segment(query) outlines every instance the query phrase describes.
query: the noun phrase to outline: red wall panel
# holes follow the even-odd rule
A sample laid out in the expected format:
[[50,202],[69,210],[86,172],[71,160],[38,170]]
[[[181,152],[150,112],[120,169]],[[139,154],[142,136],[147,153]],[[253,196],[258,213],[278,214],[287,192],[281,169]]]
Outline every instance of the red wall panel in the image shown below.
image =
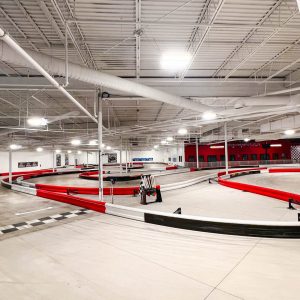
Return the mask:
[[[234,155],[236,161],[243,161],[243,154],[248,154],[248,160],[252,160],[251,158],[251,154],[257,154],[257,160],[260,160],[260,155],[266,153],[266,149],[263,148],[263,144],[281,144],[283,147],[272,147],[267,149],[267,153],[269,154],[271,161],[273,158],[273,154],[278,153],[278,159],[291,159],[291,147],[294,143],[288,140],[277,140],[273,141],[255,142],[251,142],[251,141],[247,143],[242,141],[236,142],[232,142],[228,143],[228,155]],[[199,156],[204,156],[204,162],[208,162],[208,156],[213,155],[217,156],[217,161],[221,161],[221,156],[226,154],[224,149],[211,149],[209,145],[198,145]],[[187,144],[185,146],[185,160],[187,163],[192,156],[196,161],[196,146]],[[214,145],[224,145],[224,143]]]

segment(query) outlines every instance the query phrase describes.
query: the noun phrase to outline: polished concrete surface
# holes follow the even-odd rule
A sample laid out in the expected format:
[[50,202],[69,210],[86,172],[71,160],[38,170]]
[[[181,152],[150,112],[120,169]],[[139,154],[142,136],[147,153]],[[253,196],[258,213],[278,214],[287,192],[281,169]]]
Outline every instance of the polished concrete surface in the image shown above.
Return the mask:
[[[233,299],[290,300],[299,299],[300,288],[298,284],[300,261],[300,240],[255,238],[222,235],[190,231],[159,226],[97,213],[93,212],[89,215],[47,225],[31,230],[5,234],[0,242],[0,300],[38,300],[43,299],[86,300],[118,300],[191,299],[226,300]],[[193,213],[196,209],[211,216],[230,217],[233,210],[236,216],[253,219],[289,219],[290,211],[286,209],[286,203],[261,196],[230,189],[216,184],[209,184],[205,182],[188,188],[163,193],[164,202],[142,207],[149,209],[157,209],[160,204],[160,210],[171,211],[179,205],[183,205],[183,212]],[[8,190],[0,187],[1,225],[7,225],[22,220],[29,220],[71,210],[77,207]],[[134,201],[138,204],[138,198],[118,199],[118,201]],[[29,213],[24,215],[15,215],[22,212]],[[187,202],[193,205],[184,206]],[[49,179],[53,177],[43,177]]]
[[290,300],[299,298],[300,289],[298,284],[300,260],[300,240],[288,240],[249,238],[196,232],[163,227],[106,215],[99,214],[58,226],[9,238],[0,242],[0,300],[68,299],[73,300],[91,299],[95,300],[134,299],[140,300],[169,299],[206,299],[211,300],[228,299],[285,299]]

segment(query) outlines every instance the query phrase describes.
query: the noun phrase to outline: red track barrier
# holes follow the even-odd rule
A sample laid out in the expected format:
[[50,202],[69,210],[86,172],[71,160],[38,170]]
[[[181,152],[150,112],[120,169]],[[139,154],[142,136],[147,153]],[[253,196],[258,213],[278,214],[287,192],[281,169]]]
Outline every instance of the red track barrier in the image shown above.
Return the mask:
[[[98,188],[77,187],[71,186],[60,186],[54,185],[40,184],[36,184],[35,186],[37,190],[43,190],[47,191],[63,193],[67,193],[84,194],[97,195],[99,192]],[[114,187],[113,191],[114,195],[135,195],[139,193],[139,186],[133,186],[131,187]],[[111,188],[106,186],[103,190],[103,194],[106,195],[111,195]]]
[[[231,174],[241,172],[253,171],[260,170],[264,170],[268,168],[266,167],[261,167],[259,168],[254,168],[244,169],[232,170],[228,171],[228,174]],[[227,173],[224,171],[220,172],[218,172],[217,176],[219,177],[224,175]]]
[[89,209],[103,213],[105,213],[105,202],[101,202],[94,200],[90,200],[70,195],[62,194],[60,193],[43,190],[37,190],[37,196],[45,198],[50,199],[69,204],[74,205],[88,209]]
[[286,172],[300,172],[300,168],[275,168],[273,169],[269,169],[269,173],[273,173]]
[[178,169],[178,167],[176,166],[168,166],[167,165],[166,170],[171,170]]

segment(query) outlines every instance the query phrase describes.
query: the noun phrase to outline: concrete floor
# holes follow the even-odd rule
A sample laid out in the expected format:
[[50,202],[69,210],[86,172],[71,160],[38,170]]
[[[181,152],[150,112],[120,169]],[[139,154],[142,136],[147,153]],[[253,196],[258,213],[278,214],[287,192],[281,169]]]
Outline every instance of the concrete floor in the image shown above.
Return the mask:
[[[299,299],[300,288],[298,284],[300,261],[300,240],[267,239],[220,235],[169,228],[101,214],[95,212],[85,216],[59,222],[55,225],[45,225],[30,231],[6,234],[4,239],[0,241],[0,300],[50,300],[54,299],[75,300],[89,299],[112,300],[192,299],[225,300],[233,299],[290,300]],[[285,203],[265,197],[242,192],[213,184],[202,183],[185,189],[163,193],[164,200],[162,210],[172,210],[177,204],[192,200],[192,195],[197,196],[193,205],[199,202],[198,209],[212,208],[211,213],[226,216],[235,208],[236,212],[248,218],[265,215],[269,218],[283,218],[284,213],[289,214]],[[29,220],[59,212],[73,210],[74,206],[64,204],[8,190],[0,187],[1,224],[10,224],[21,218],[15,212],[31,212],[21,217]],[[156,209],[155,205],[148,205],[147,209]],[[276,208],[282,211],[282,215],[275,213]],[[178,203],[172,203],[169,199],[177,199]],[[47,210],[37,211],[48,207],[53,207]],[[260,210],[253,210],[260,204]]]
[[101,214],[57,226],[13,237],[0,242],[0,300],[33,300],[37,299],[92,300],[136,299],[140,300],[169,299],[207,299],[212,300],[227,299],[283,299],[288,300],[299,299],[300,288],[298,284],[300,261],[300,240],[285,240],[250,238],[210,234],[163,227]]

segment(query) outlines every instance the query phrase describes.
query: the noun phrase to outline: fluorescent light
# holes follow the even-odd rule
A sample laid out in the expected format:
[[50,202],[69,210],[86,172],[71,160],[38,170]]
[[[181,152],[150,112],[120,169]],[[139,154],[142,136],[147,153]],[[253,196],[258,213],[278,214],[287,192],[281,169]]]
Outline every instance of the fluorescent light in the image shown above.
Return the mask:
[[282,144],[270,144],[270,147],[282,147]]
[[187,134],[187,129],[183,128],[181,128],[178,130],[178,134],[183,135]]
[[154,149],[158,149],[159,147],[159,145],[154,145]]
[[90,140],[89,143],[89,145],[97,145],[98,144],[97,140]]
[[299,12],[300,10],[300,0],[296,0],[298,7]]
[[295,134],[295,130],[291,129],[287,129],[289,130],[285,130],[284,133],[286,135],[291,135]]
[[81,154],[83,152],[79,150],[78,152],[77,150],[77,154]]
[[217,116],[215,112],[211,111],[207,111],[202,114],[202,119],[205,120],[212,120],[216,119]]
[[167,144],[167,141],[166,140],[162,140],[161,143],[163,145]]
[[174,140],[173,137],[167,137],[166,140],[170,142]]
[[42,152],[43,150],[43,148],[41,147],[39,147],[37,148],[36,149],[37,152]]
[[73,139],[71,142],[72,145],[77,146],[81,144],[81,141],[78,139]]
[[27,119],[28,126],[29,125],[33,127],[35,127],[46,126],[48,124],[48,120],[44,118],[38,117],[34,117]]
[[56,149],[55,152],[57,153],[61,153],[61,150],[60,149]]
[[222,149],[225,147],[222,145],[217,145],[213,146],[210,146],[211,149]]
[[69,154],[73,152],[70,150],[68,150],[67,153],[69,153]]
[[250,140],[251,139],[247,137],[245,138],[244,139],[245,142],[249,142]]
[[161,56],[161,60],[160,64],[162,69],[164,69],[172,71],[180,71],[185,69],[189,64],[191,60],[191,56],[188,52],[184,51],[167,51]]
[[22,146],[20,145],[14,144],[12,144],[9,146],[11,150],[17,150],[22,148]]
[[112,149],[111,146],[107,146],[106,148],[107,150],[111,150]]

